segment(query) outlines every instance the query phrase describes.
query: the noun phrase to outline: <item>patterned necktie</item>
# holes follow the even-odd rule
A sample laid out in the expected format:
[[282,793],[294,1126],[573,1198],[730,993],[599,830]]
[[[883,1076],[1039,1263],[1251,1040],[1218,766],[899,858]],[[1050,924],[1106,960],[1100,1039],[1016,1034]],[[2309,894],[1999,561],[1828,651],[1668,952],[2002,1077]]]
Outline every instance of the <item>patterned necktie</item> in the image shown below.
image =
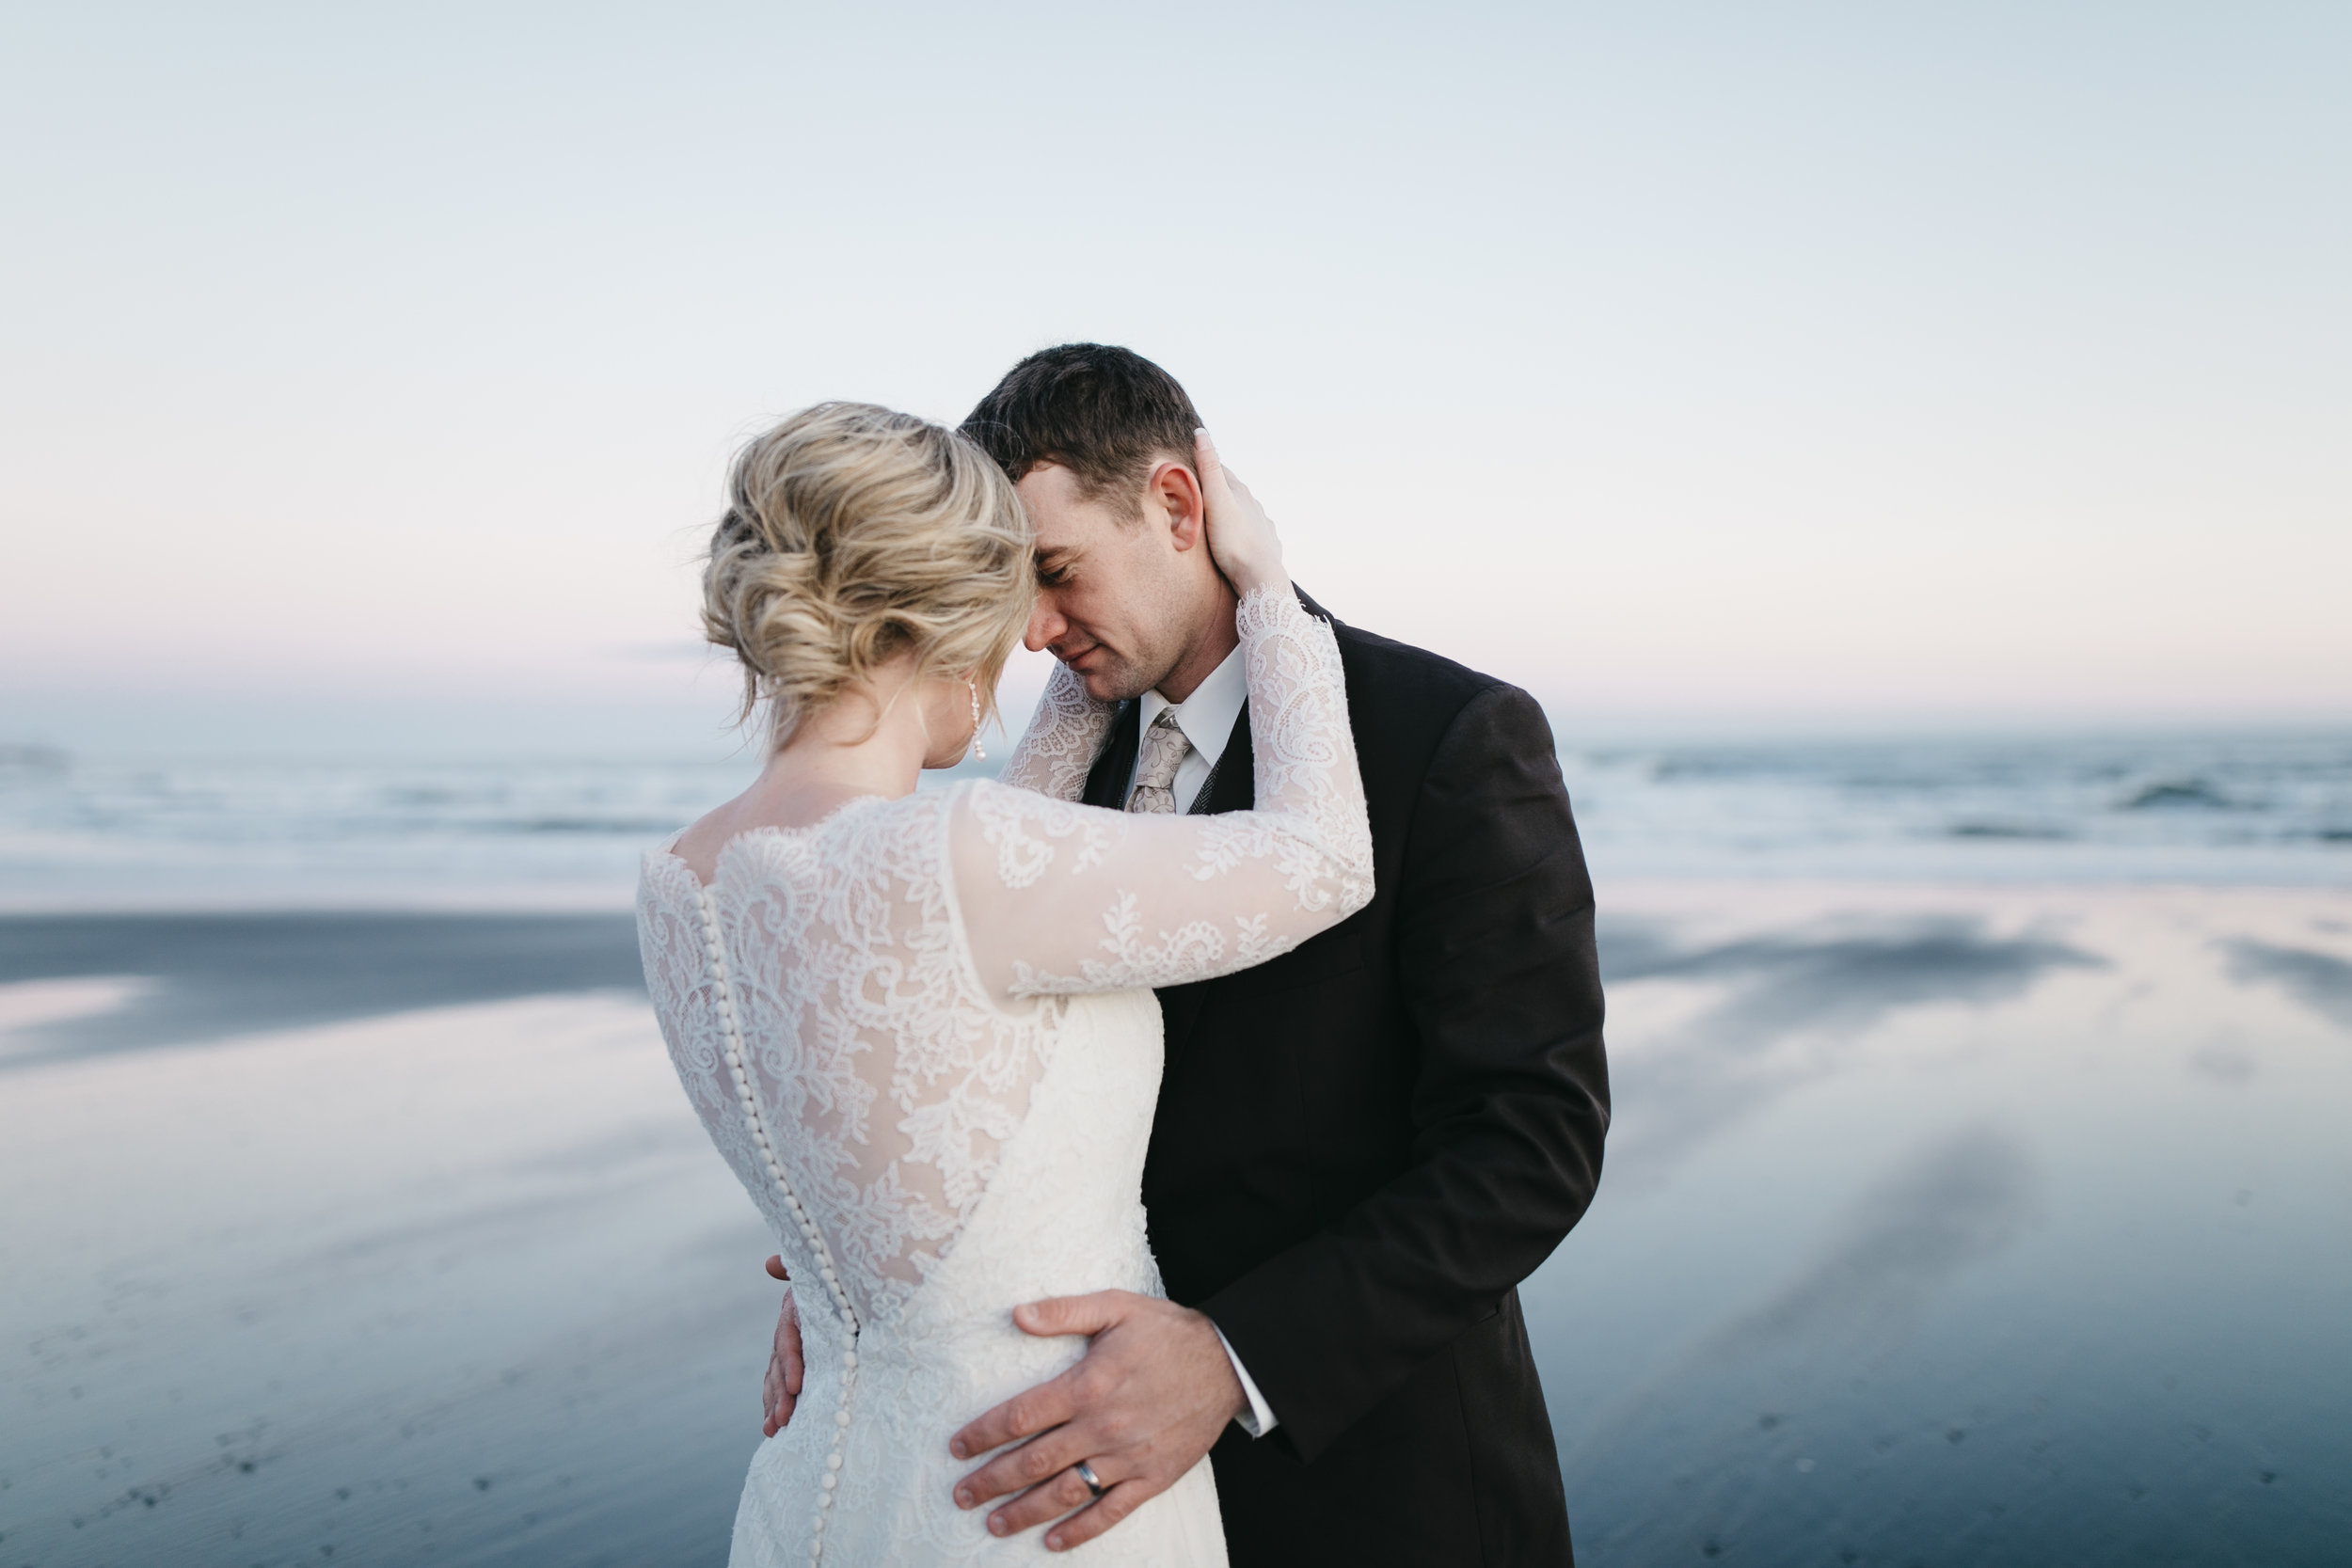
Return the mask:
[[1125,808],[1130,813],[1176,814],[1173,783],[1181,764],[1190,749],[1188,738],[1178,725],[1176,708],[1165,706],[1143,736],[1135,782]]

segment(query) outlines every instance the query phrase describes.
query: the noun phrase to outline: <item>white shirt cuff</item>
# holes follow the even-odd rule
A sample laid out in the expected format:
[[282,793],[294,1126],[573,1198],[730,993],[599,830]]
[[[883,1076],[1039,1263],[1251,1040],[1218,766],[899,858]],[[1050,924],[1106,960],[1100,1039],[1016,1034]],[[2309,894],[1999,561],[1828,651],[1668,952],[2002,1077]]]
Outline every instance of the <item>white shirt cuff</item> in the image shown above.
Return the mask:
[[1220,1328],[1216,1334],[1245,1393],[1249,1408],[1246,1414],[1236,1416],[1233,1422],[1253,1438],[1263,1437],[1279,1424],[1278,1419]]

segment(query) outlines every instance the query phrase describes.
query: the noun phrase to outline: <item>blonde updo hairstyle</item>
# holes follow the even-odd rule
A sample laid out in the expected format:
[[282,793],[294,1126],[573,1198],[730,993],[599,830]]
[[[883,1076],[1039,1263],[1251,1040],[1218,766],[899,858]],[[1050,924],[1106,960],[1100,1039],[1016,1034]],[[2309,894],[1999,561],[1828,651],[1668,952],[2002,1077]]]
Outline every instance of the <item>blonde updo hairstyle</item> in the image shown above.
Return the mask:
[[731,469],[729,507],[716,526],[704,575],[703,623],[707,640],[733,652],[744,670],[743,719],[764,700],[771,707],[771,748],[782,749],[803,720],[910,649],[915,654],[914,679],[977,670],[983,719],[994,716],[994,685],[1027,620],[1035,590],[1032,532],[1010,483],[997,465],[963,436],[919,418],[870,404],[833,402],[798,412],[741,449]]

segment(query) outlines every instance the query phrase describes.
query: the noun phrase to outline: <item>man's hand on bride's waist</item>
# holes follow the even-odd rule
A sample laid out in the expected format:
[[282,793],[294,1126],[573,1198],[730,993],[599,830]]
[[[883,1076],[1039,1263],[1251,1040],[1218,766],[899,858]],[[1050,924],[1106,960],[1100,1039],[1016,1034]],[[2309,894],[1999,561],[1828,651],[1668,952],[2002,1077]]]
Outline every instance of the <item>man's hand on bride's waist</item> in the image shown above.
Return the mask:
[[1018,1327],[1040,1337],[1089,1335],[1092,1341],[1084,1359],[1060,1376],[999,1405],[958,1432],[949,1442],[954,1457],[965,1459],[1006,1449],[955,1486],[956,1506],[972,1510],[1000,1497],[1019,1494],[987,1517],[988,1530],[1002,1537],[1059,1519],[1044,1539],[1049,1550],[1065,1550],[1102,1534],[1143,1502],[1170,1487],[1203,1458],[1226,1428],[1249,1403],[1215,1325],[1205,1315],[1156,1297],[1110,1291],[1025,1305],[1013,1313]]

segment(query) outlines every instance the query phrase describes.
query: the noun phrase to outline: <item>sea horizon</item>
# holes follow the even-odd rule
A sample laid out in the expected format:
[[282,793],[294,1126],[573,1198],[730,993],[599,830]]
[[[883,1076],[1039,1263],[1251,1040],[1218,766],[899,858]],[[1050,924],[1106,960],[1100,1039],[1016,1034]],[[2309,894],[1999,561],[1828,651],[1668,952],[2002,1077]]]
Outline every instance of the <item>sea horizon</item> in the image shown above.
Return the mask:
[[[1597,883],[1724,878],[1930,883],[2169,883],[2321,887],[2352,884],[2352,725],[1871,731],[1798,736],[1736,730],[1601,734],[1554,715],[1558,753]],[[279,736],[278,752],[122,747],[76,750],[29,741],[0,741],[0,911],[314,908],[625,910],[643,853],[746,785],[757,768],[750,744],[597,753],[593,747],[379,755]],[[996,773],[1007,745],[993,758],[924,775],[924,788]]]

